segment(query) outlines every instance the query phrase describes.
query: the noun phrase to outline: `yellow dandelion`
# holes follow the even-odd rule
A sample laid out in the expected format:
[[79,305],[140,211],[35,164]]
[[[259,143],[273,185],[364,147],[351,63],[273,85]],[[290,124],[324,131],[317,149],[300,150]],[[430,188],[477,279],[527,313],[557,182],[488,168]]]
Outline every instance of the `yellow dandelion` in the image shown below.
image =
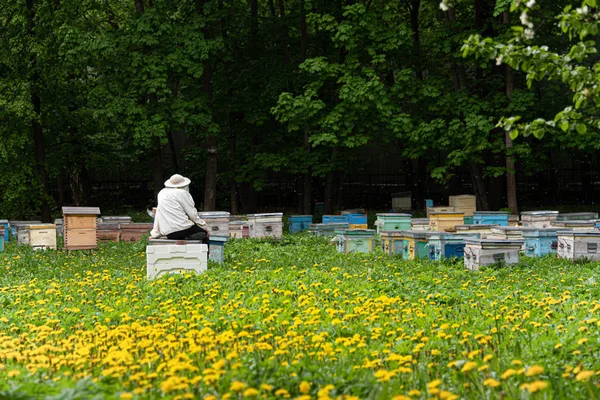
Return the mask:
[[544,372],[544,368],[542,366],[536,365],[534,365],[530,367],[525,374],[528,377],[536,376],[541,374]]
[[13,370],[9,371],[7,375],[8,375],[9,378],[16,377],[20,375],[21,373],[21,371],[17,370]]
[[128,392],[124,392],[118,397],[121,399],[125,400],[129,400],[133,398],[133,394]]
[[408,394],[409,396],[414,397],[419,396],[421,395],[421,391],[420,391],[416,389],[413,389],[408,392]]
[[578,373],[575,378],[578,381],[586,381],[590,379],[594,374],[594,372],[589,370],[585,370]]
[[237,381],[233,381],[230,386],[230,391],[238,392],[241,391],[247,387],[247,386],[245,383]]
[[505,380],[516,374],[516,371],[513,369],[509,368],[501,375],[501,379]]
[[306,381],[302,381],[300,385],[299,386],[300,393],[304,394],[308,394],[308,392],[309,392],[312,384]]
[[289,398],[290,396],[289,392],[285,389],[277,389],[274,394],[277,396],[283,397],[285,398]]
[[546,389],[549,385],[547,381],[536,380],[536,381],[529,383],[522,384],[520,387],[522,390],[526,390],[531,393],[533,393]]
[[253,388],[247,388],[243,393],[243,397],[254,397],[258,396],[259,392],[257,389]]
[[476,368],[477,368],[478,364],[476,362],[472,361],[471,361],[464,364],[461,370],[461,372],[465,372],[466,373],[471,371]]
[[273,386],[269,384],[264,383],[260,385],[260,388],[266,391],[270,391],[273,390]]
[[493,388],[500,386],[500,382],[492,378],[488,378],[483,382],[484,386],[487,386]]

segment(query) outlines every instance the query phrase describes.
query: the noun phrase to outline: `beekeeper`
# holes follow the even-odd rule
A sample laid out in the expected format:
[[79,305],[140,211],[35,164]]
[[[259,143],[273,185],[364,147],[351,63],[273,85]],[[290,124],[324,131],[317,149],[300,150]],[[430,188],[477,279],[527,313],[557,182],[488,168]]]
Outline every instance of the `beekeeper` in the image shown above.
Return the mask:
[[165,188],[160,191],[158,195],[158,202],[156,210],[153,229],[150,234],[152,238],[166,237],[172,240],[201,240],[205,243],[208,243],[208,233],[206,229],[207,225],[205,221],[199,218],[194,201],[189,191],[190,179],[184,177],[178,174],[176,174],[164,183]]

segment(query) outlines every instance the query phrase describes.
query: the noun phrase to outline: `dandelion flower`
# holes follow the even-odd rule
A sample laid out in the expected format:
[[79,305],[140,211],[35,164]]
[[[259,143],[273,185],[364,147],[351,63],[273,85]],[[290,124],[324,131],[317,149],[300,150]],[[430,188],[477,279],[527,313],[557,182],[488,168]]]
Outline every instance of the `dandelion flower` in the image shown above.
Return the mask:
[[464,364],[461,370],[461,372],[469,372],[476,368],[477,368],[478,364],[476,362],[472,361]]
[[128,392],[124,392],[118,397],[121,399],[125,400],[129,400],[133,398],[133,394]]
[[544,372],[544,368],[543,367],[538,365],[534,365],[529,368],[525,374],[528,377],[530,377],[542,374]]
[[309,390],[310,392],[311,383],[304,381],[303,380],[299,386],[300,393],[304,394],[308,394]]
[[501,383],[492,378],[488,378],[483,382],[484,386],[486,386],[494,388],[499,386],[500,384]]
[[254,397],[258,396],[259,392],[257,389],[253,388],[247,388],[243,393],[243,397]]
[[247,386],[245,383],[237,381],[233,381],[231,384],[230,389],[230,391],[238,392],[246,388]]
[[582,371],[577,374],[575,379],[578,381],[586,381],[590,379],[594,374],[594,372],[589,370],[586,370]]

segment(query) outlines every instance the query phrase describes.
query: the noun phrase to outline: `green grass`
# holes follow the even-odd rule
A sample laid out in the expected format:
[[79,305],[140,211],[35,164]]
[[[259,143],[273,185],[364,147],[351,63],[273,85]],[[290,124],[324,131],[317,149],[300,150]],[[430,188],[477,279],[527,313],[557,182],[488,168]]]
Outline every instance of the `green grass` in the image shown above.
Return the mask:
[[306,393],[314,398],[349,396],[381,400],[409,394],[416,398],[446,397],[481,398],[597,398],[600,394],[596,372],[600,370],[598,263],[572,264],[552,257],[528,259],[511,268],[485,268],[478,272],[467,271],[460,263],[419,261],[407,262],[386,257],[381,253],[344,255],[336,253],[326,240],[303,234],[285,237],[280,242],[245,240],[231,241],[226,248],[226,263],[210,265],[207,274],[176,276],[150,282],[145,279],[145,243],[104,244],[96,252],[36,252],[9,244],[0,259],[0,398],[181,398],[186,394],[200,398],[213,395],[219,398],[298,397]]

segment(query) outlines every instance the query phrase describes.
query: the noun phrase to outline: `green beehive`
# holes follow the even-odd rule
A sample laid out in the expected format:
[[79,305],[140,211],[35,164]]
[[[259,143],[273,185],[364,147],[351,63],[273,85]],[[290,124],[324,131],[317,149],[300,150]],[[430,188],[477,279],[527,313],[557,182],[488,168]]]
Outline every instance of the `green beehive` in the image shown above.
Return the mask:
[[392,231],[381,231],[381,248],[384,253],[389,256],[397,256],[402,257],[404,249],[402,231],[396,230]]
[[411,230],[411,214],[389,213],[378,213],[377,216],[377,220],[375,223],[377,230],[377,234],[381,234],[382,231],[388,231]]
[[336,230],[342,230],[349,229],[350,227],[349,223],[330,223],[326,224],[321,223],[317,224],[309,224],[309,232],[315,236],[330,237],[334,237],[336,234]]
[[368,253],[373,252],[375,231],[373,230],[346,230],[336,236],[336,245],[337,251],[345,254],[356,253]]

